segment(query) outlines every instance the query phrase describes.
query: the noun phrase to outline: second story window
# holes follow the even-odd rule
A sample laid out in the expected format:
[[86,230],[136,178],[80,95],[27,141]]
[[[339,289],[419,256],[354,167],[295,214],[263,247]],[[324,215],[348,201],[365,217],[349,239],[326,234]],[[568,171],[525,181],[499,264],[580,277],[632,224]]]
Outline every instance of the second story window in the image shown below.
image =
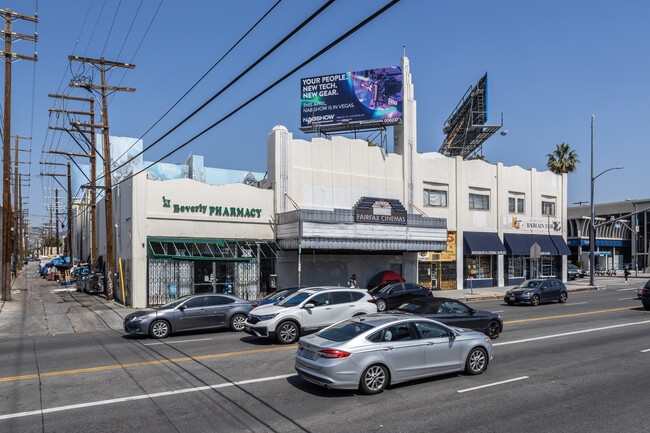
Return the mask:
[[556,205],[554,201],[546,201],[544,200],[541,202],[542,208],[541,207],[542,215],[549,216],[555,216],[556,214]]
[[517,194],[511,193],[508,199],[508,209],[509,213],[524,213],[524,198],[523,194]]
[[469,193],[469,209],[476,210],[489,210],[490,198],[489,194]]
[[424,189],[423,195],[424,201],[424,206],[447,207],[447,191],[441,190],[428,189]]

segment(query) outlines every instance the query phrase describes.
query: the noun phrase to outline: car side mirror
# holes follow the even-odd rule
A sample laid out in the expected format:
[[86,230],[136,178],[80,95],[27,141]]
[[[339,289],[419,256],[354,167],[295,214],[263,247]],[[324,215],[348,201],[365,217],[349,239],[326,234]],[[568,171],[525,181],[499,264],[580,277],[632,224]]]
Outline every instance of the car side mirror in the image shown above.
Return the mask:
[[178,310],[183,311],[187,308],[186,307],[185,305],[182,305],[178,307]]
[[455,332],[451,331],[449,337],[450,341],[452,341],[456,339],[456,335]]
[[312,309],[316,306],[315,305],[314,303],[308,303],[304,305],[303,308],[308,309]]

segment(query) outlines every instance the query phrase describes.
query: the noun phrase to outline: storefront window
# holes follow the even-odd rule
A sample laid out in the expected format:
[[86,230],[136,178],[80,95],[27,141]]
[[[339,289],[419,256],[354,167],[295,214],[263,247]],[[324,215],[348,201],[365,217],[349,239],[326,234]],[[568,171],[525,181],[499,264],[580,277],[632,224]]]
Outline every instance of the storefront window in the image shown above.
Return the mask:
[[513,256],[508,258],[508,278],[524,278],[525,262],[525,256]]
[[488,279],[492,278],[492,256],[466,256],[466,278],[483,279]]
[[557,274],[557,268],[556,264],[555,257],[547,256],[543,256],[541,259],[541,277],[555,277]]

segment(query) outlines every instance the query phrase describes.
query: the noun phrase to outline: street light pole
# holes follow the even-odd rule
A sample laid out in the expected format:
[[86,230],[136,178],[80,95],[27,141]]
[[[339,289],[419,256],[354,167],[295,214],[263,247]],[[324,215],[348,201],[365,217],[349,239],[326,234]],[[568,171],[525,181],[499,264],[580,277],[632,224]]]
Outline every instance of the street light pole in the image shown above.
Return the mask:
[[595,265],[594,253],[595,235],[595,231],[594,224],[595,226],[594,203],[594,133],[594,114],[591,117],[591,177],[590,200],[590,218],[591,222],[590,227],[590,235],[589,239],[590,245],[590,254],[589,258],[590,268],[590,287],[595,285],[594,277]]
[[623,167],[620,166],[609,168],[594,176],[594,146],[593,142],[594,136],[594,114],[591,117],[591,189],[590,200],[591,204],[590,206],[591,210],[590,242],[590,284],[591,286],[595,285],[594,279],[595,265],[595,251],[594,253],[595,245],[595,222],[594,199],[594,183],[597,178],[609,171],[622,169]]

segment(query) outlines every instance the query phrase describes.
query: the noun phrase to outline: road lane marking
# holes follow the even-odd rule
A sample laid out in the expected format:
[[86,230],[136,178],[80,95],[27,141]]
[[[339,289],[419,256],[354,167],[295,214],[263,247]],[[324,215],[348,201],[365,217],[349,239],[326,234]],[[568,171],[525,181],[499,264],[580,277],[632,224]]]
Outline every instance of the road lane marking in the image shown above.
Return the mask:
[[462,393],[466,392],[480,389],[494,386],[508,383],[521,380],[527,379],[530,377],[528,376],[523,376],[521,377],[515,378],[498,382],[478,386],[457,391],[458,393]]
[[504,310],[498,310],[494,311],[491,312],[495,313],[502,313],[506,311]]
[[205,338],[201,339],[183,340],[172,341],[162,342],[149,343],[145,343],[144,346],[164,345],[173,344],[184,343],[188,342],[207,341],[212,340],[212,338]]
[[586,302],[581,302],[569,303],[564,304],[566,305],[577,305],[586,304],[589,302],[584,301]]
[[546,320],[552,319],[572,317],[595,314],[633,309],[639,308],[639,306],[635,306],[633,307],[625,307],[613,309],[595,311],[578,313],[569,314],[565,315],[551,316],[543,317],[539,318],[525,319],[509,321],[505,321],[504,324],[522,323],[527,322]]
[[646,349],[644,350],[640,351],[643,353],[650,352],[650,349]]
[[174,390],[148,394],[143,394],[126,397],[76,404],[22,412],[10,414],[0,415],[0,420],[5,420],[65,411],[83,408],[99,406],[139,400],[157,398],[182,394],[245,385],[253,383],[265,382],[284,379],[290,377],[295,376],[295,373],[290,374],[244,380],[235,382],[230,382],[213,385],[204,386]]
[[639,288],[635,287],[631,287],[633,288],[627,288],[615,290],[618,292],[625,291],[629,291],[636,290]]
[[279,347],[236,352],[223,353],[219,354],[203,355],[192,357],[188,357],[141,362],[117,365],[112,365],[71,370],[59,371],[45,373],[0,378],[0,382],[5,382],[28,379],[83,373],[109,370],[126,368],[182,362],[226,357],[251,354],[279,351],[291,349],[295,350],[298,347],[294,345],[293,346]]
[[621,300],[635,300],[639,298],[636,297],[629,297],[625,298],[621,298],[617,299],[620,301]]
[[647,321],[633,322],[596,328],[586,329],[557,334],[543,336],[505,342],[493,343],[492,347],[507,345],[524,343],[528,342],[561,337],[580,334],[599,331],[613,329],[623,327],[639,325],[646,324],[650,324],[650,320],[645,320]]

